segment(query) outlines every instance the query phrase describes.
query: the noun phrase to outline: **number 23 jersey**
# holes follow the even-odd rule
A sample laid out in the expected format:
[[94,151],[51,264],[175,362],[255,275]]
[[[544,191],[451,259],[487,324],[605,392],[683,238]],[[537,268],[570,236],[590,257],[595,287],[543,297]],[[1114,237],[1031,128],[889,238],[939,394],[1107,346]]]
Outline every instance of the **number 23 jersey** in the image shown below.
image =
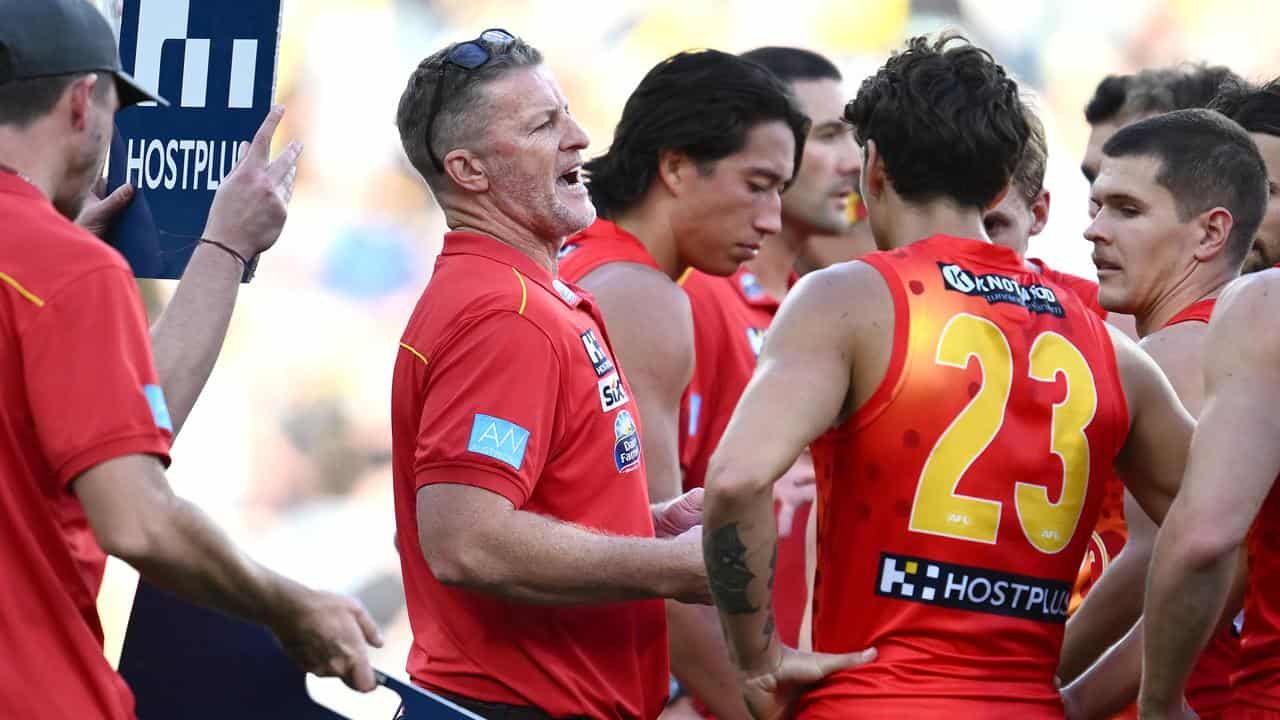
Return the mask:
[[1053,683],[1072,587],[1103,499],[1105,474],[1125,440],[1129,420],[1112,344],[1104,323],[1074,293],[1026,269],[1011,250],[980,241],[936,235],[904,248],[863,257],[889,285],[895,308],[892,356],[882,386],[842,425],[819,438],[812,447],[818,476],[818,548],[814,608],[814,646],[821,652],[843,652],[875,646],[880,653],[874,663],[832,676],[805,699],[803,717],[839,716],[838,708],[859,708],[868,717],[928,717],[984,716],[1061,717],[1062,709]]

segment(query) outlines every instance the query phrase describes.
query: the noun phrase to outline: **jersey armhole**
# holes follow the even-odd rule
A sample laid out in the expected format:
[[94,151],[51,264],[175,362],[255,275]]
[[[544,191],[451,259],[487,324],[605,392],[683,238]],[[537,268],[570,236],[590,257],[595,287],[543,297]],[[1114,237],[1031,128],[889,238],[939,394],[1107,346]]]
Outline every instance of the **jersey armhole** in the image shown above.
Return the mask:
[[863,430],[883,413],[896,397],[902,385],[908,348],[910,315],[907,296],[901,278],[891,264],[878,253],[859,258],[874,269],[882,276],[891,295],[894,311],[893,343],[889,362],[880,384],[864,404],[855,410],[845,425],[850,430]]

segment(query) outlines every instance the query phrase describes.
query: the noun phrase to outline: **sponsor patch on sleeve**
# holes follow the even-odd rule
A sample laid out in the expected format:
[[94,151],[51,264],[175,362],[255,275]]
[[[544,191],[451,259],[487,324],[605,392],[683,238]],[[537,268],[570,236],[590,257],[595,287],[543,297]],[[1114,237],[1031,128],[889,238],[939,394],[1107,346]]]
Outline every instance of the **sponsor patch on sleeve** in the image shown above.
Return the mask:
[[149,384],[143,386],[143,392],[149,405],[156,427],[173,433],[173,425],[162,388],[158,385]]
[[505,420],[484,414],[477,413],[474,418],[467,450],[496,459],[510,466],[516,470],[520,470],[524,459],[530,433],[525,428]]

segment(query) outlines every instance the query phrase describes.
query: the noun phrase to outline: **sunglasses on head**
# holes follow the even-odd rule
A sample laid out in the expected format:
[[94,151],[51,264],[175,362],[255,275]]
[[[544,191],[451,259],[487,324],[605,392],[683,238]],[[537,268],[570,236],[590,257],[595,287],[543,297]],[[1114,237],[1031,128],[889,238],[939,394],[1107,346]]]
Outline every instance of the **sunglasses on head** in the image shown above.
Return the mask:
[[515,41],[515,37],[506,30],[495,28],[483,31],[475,40],[459,43],[450,49],[440,67],[435,90],[426,125],[425,137],[428,153],[433,165],[438,173],[444,173],[443,163],[437,156],[432,147],[432,137],[434,124],[442,106],[446,87],[445,83],[447,69],[453,65],[467,71],[473,71],[487,64],[496,54],[504,51]]

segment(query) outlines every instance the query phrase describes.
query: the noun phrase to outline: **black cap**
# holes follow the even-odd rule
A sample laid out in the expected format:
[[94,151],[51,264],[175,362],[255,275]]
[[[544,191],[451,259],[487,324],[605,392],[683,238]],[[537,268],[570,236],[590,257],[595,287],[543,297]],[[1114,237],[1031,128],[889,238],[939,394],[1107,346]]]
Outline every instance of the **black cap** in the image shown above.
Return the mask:
[[121,107],[149,100],[168,106],[166,101],[142,87],[130,76],[122,71],[114,35],[104,16],[87,0],[0,0],[0,85],[15,81],[79,73],[104,72],[114,75]]

